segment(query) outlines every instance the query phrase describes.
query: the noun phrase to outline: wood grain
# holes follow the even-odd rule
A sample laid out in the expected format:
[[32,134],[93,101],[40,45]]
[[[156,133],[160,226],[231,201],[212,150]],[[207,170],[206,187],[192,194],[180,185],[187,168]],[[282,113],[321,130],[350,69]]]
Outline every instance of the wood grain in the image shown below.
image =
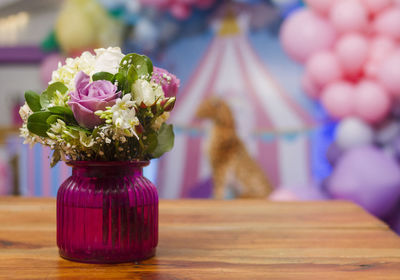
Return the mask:
[[0,198],[0,279],[181,279],[364,279],[400,279],[400,239],[381,222],[353,204],[345,202],[275,203],[264,201],[206,201],[198,200],[160,201],[160,240],[156,257],[142,262],[116,265],[100,265],[71,262],[60,258],[56,246],[55,199]]

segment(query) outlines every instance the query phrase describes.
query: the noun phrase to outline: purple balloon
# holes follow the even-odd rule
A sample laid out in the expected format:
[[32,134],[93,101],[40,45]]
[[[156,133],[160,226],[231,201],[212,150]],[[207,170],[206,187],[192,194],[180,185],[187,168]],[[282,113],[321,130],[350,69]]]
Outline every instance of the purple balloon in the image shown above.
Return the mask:
[[327,159],[329,163],[333,166],[335,165],[340,158],[344,153],[343,149],[340,148],[336,143],[337,142],[333,142],[328,148],[326,154]]
[[399,161],[400,159],[400,135],[398,136],[393,140],[391,144],[391,148],[392,148],[397,160]]
[[349,200],[359,204],[371,213],[379,217],[385,217],[395,206],[400,196],[400,169],[396,161],[381,150],[372,146],[365,146],[351,149],[338,161],[334,170],[331,176],[327,182],[327,190],[333,198]]

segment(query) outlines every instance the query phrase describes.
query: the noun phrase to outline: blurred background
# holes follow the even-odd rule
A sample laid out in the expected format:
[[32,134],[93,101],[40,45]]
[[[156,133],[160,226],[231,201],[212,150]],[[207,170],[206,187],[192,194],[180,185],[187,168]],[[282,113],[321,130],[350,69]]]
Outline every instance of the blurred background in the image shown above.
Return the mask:
[[[29,149],[17,135],[21,123],[18,112],[23,100],[24,91],[30,89],[40,92],[51,79],[51,74],[65,58],[101,47],[120,46],[124,53],[135,52],[147,54],[156,65],[167,69],[181,79],[181,86],[170,122],[175,125],[175,148],[159,160],[154,160],[145,171],[147,177],[157,184],[161,198],[211,198],[213,194],[213,179],[207,149],[212,123],[198,120],[195,113],[200,103],[213,96],[219,96],[227,103],[235,119],[237,136],[242,140],[252,158],[261,168],[273,187],[270,200],[310,200],[343,199],[352,200],[400,232],[400,108],[396,100],[400,93],[400,6],[395,0],[306,0],[143,0],[0,0],[0,195],[55,196],[59,185],[71,172],[63,162],[49,169],[49,149],[37,145]],[[227,182],[225,198],[235,199],[235,193]]]

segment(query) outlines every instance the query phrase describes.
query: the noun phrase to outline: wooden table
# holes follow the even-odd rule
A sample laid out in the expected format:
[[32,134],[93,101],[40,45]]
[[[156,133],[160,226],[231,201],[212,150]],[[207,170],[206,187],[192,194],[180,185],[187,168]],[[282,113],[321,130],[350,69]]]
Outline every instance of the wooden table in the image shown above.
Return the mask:
[[365,212],[357,206],[346,202],[274,203],[263,201],[204,201],[200,200],[160,201],[160,241],[156,257],[136,264],[131,263],[118,265],[97,265],[72,262],[59,258],[56,246],[55,199],[0,198],[0,279],[74,279],[78,278],[103,279],[285,279],[400,279],[400,239],[384,224]]

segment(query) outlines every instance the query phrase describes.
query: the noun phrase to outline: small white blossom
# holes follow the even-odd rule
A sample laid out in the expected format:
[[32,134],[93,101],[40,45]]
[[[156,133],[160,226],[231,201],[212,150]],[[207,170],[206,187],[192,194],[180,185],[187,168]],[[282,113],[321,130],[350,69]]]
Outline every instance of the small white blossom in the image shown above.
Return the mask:
[[132,99],[131,94],[126,94],[121,98],[123,99],[119,98],[117,99],[115,104],[111,107],[110,111],[113,113],[117,111],[128,110],[126,109],[134,107],[135,103],[135,102],[130,99]]
[[83,146],[88,148],[93,146],[94,144],[94,140],[92,136],[90,135],[88,136],[85,132],[81,131],[79,133],[80,138],[79,139],[80,142]]
[[31,109],[29,107],[25,101],[25,104],[20,108],[19,113],[21,117],[21,119],[25,122],[27,122],[28,117],[33,113]]
[[65,122],[60,119],[59,118],[56,122],[51,125],[50,130],[52,132],[55,134],[62,134],[65,130],[66,132],[66,126]]

